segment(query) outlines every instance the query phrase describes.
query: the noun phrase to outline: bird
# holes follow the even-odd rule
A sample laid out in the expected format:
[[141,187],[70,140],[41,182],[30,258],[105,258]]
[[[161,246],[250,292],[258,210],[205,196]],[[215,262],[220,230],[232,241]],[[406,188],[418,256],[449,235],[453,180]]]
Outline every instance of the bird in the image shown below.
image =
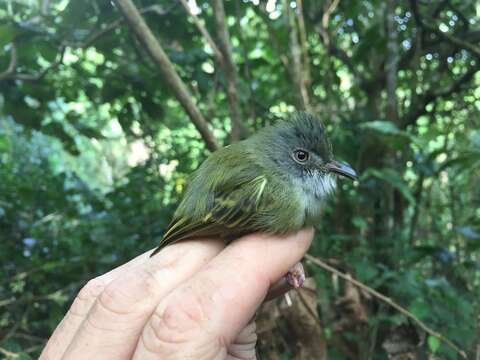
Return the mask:
[[335,191],[337,177],[341,176],[354,180],[358,177],[356,173],[348,164],[336,160],[324,125],[320,119],[311,113],[297,112],[290,116],[260,130],[245,140],[233,143],[212,153],[191,175],[182,199],[173,216],[172,220],[158,246],[150,256],[154,256],[166,246],[184,240],[199,238],[223,238],[227,243],[238,237],[257,232],[280,235],[284,235],[319,223],[326,198]]

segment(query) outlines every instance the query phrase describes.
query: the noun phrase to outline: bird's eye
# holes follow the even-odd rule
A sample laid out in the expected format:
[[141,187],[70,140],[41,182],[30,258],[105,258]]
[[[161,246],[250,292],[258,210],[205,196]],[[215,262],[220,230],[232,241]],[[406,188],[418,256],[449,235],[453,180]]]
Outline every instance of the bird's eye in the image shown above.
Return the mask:
[[295,150],[293,154],[294,160],[298,162],[299,163],[305,163],[309,158],[309,154],[307,151],[303,150]]

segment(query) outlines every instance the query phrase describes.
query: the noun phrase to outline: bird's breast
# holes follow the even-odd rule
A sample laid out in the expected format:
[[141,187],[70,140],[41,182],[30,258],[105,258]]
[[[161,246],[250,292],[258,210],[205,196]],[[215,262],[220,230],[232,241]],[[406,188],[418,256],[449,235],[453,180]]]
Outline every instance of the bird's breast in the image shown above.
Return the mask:
[[297,184],[298,188],[298,193],[304,208],[305,220],[305,225],[314,225],[319,221],[327,196],[335,190],[336,186],[335,176],[327,175],[322,175],[317,173],[299,180]]

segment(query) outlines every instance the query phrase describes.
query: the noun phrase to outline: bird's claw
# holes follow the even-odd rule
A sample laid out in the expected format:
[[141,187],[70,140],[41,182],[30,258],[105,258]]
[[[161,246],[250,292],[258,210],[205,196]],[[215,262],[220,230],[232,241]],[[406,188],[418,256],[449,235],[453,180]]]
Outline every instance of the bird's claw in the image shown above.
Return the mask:
[[285,279],[286,277],[288,283],[295,289],[302,287],[304,282],[305,282],[306,277],[303,265],[299,262],[293,266],[288,272],[285,276]]

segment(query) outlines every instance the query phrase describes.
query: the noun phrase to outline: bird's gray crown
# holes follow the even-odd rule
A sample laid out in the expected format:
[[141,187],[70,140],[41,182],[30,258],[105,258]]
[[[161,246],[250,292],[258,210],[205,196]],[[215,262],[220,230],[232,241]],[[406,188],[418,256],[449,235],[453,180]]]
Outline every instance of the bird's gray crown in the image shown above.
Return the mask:
[[332,157],[332,149],[325,131],[325,127],[319,118],[311,114],[303,112],[294,113],[290,118],[281,121],[275,125],[278,129],[278,134],[289,144],[296,144],[297,146],[313,152],[320,156],[326,161],[330,160]]

